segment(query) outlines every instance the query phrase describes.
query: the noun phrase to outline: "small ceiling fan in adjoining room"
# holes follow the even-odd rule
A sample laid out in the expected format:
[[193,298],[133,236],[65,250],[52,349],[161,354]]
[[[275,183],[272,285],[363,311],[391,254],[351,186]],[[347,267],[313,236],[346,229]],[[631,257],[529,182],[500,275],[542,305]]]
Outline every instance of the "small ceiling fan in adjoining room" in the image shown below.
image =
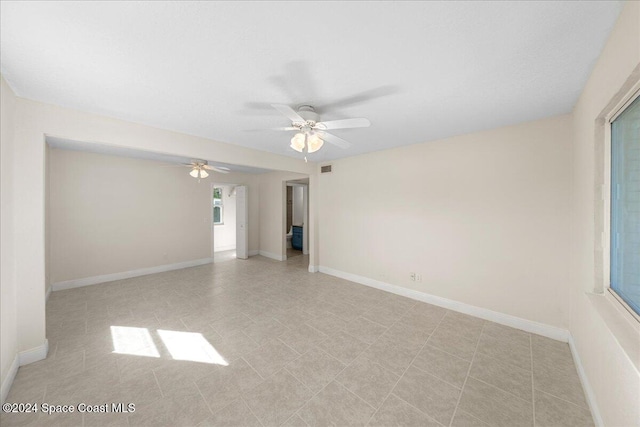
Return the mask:
[[328,132],[327,130],[369,127],[371,124],[369,120],[365,118],[356,118],[336,120],[323,122],[312,106],[308,105],[298,106],[297,111],[287,105],[281,104],[271,104],[271,106],[291,120],[291,126],[275,128],[270,130],[283,131],[297,131],[295,135],[291,138],[290,147],[299,152],[313,153],[317,151],[327,142],[343,149],[349,148],[351,143],[335,135]]
[[208,170],[226,174],[230,172],[230,169],[225,167],[219,166],[210,166],[206,160],[194,160],[189,163],[181,163],[180,166],[188,167],[192,169],[189,174],[193,177],[199,180],[205,178],[209,176]]

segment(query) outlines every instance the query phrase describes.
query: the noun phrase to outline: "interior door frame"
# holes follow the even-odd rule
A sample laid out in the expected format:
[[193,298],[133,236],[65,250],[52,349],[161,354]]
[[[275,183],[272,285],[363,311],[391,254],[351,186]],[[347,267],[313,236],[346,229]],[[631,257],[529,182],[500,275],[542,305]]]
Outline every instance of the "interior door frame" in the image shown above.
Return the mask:
[[283,241],[283,248],[282,259],[287,261],[287,254],[286,235],[288,231],[286,228],[287,190],[287,186],[296,187],[303,187],[303,255],[309,255],[309,226],[310,228],[309,219],[309,183],[301,183],[293,181],[284,181],[283,196],[283,204],[284,208],[282,218],[283,216],[283,228],[284,232],[282,237]]
[[[230,186],[234,187],[241,186],[245,186],[248,192],[249,185],[245,184],[241,184],[237,183],[216,181],[212,181],[210,184],[209,200],[210,204],[210,211],[209,218],[211,242],[210,246],[211,256],[212,262],[215,262],[215,227],[213,221],[213,202],[214,188],[217,186]],[[237,231],[237,225],[236,228],[236,249],[238,240]],[[237,214],[237,201],[236,203],[236,216]],[[248,215],[248,205],[247,207],[247,217]],[[248,197],[247,202],[248,204]]]

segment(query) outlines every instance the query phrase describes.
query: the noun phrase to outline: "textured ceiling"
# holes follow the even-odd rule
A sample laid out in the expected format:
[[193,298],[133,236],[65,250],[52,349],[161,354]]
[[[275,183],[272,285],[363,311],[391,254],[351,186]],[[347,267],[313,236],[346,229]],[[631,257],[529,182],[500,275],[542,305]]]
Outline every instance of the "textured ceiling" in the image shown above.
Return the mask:
[[1,72],[19,96],[276,153],[301,156],[286,147],[292,134],[249,130],[289,125],[288,120],[269,107],[267,103],[308,104],[316,106],[323,120],[365,116],[373,122],[370,128],[333,131],[354,144],[347,150],[329,146],[310,156],[310,160],[321,161],[568,113],[574,105],[620,11],[621,1],[463,2],[12,2],[2,1],[0,26]]

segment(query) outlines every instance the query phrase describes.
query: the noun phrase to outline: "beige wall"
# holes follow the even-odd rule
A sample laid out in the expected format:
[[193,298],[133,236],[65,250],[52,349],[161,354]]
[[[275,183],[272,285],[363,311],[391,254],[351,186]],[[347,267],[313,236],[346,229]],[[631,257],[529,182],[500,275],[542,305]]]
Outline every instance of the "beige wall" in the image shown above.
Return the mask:
[[0,173],[1,177],[0,200],[0,329],[0,384],[5,384],[5,380],[16,355],[18,346],[17,331],[17,320],[16,301],[17,295],[14,263],[15,261],[13,244],[14,240],[14,200],[13,183],[14,151],[13,147],[16,100],[12,91],[6,83],[4,78],[0,77]]
[[[258,250],[259,244],[258,197],[257,176],[238,173],[222,174],[212,173],[200,182],[188,175],[188,169],[154,161],[59,149],[47,149],[49,162],[47,226],[49,284],[170,264],[210,258],[212,245],[210,200],[213,182],[218,183],[226,188],[226,201],[231,186],[222,183],[231,181],[249,188],[249,250]],[[235,211],[229,208],[225,213],[234,217],[225,224],[235,228]],[[218,241],[215,233],[213,242]]]
[[[333,162],[333,172],[319,175],[320,199],[320,266],[345,272],[558,327],[567,328],[569,221],[570,179],[570,116],[563,116],[525,124],[368,154]],[[422,282],[410,282],[410,271],[422,275]]]
[[[573,131],[574,135],[573,156],[572,273],[570,285],[570,330],[594,394],[605,426],[623,426],[640,425],[640,373],[638,369],[640,352],[628,354],[621,345],[620,337],[612,332],[620,333],[612,318],[605,320],[603,308],[607,308],[604,296],[589,295],[598,285],[595,280],[598,275],[595,260],[601,256],[600,243],[595,240],[596,229],[601,227],[602,216],[596,210],[600,196],[598,178],[599,170],[602,166],[602,159],[595,147],[603,142],[595,140],[595,120],[640,63],[640,2],[628,1],[625,6],[607,43],[574,110],[573,119]],[[637,348],[639,339],[636,333],[632,338]]]
[[211,258],[210,178],[200,182],[188,175],[188,169],[153,161],[58,149],[51,149],[49,178],[50,200],[49,220],[50,228],[50,279],[52,283],[207,258]]

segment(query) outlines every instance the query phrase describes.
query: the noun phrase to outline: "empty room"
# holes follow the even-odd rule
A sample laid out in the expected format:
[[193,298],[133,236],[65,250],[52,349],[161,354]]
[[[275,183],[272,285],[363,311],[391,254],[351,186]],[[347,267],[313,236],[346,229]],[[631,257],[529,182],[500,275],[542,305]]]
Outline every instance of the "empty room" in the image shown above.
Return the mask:
[[0,6],[0,384],[0,426],[229,426],[640,427],[640,1],[127,1],[1,1]]

